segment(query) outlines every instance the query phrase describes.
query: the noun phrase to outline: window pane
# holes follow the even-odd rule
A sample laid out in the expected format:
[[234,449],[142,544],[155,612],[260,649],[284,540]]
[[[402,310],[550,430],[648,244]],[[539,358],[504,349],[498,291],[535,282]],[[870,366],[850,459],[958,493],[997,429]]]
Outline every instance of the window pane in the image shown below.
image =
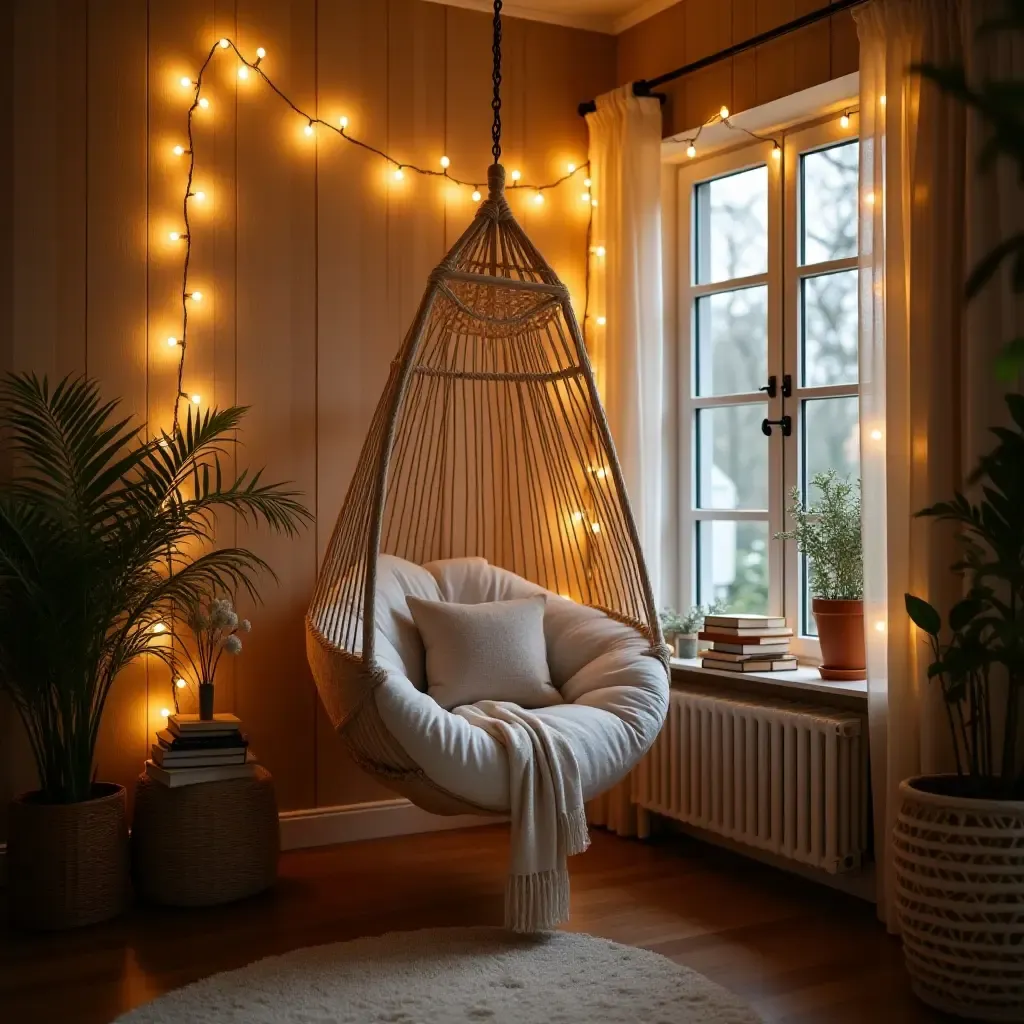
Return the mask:
[[801,157],[801,263],[805,265],[857,255],[857,216],[859,143],[854,141],[807,154]]
[[816,621],[812,612],[812,600],[813,596],[810,591],[810,561],[805,555],[801,555],[800,569],[801,573],[801,584],[803,596],[803,601],[801,619],[801,635],[817,637],[818,633]]
[[704,521],[697,522],[698,601],[702,603],[721,601],[728,611],[766,614],[768,609],[768,522]]
[[765,510],[768,506],[768,439],[761,431],[761,420],[767,416],[767,403],[757,403],[698,410],[696,417],[696,503],[699,508],[720,509]]
[[694,234],[696,283],[716,282],[767,272],[768,174],[767,166],[762,166],[700,184],[695,189],[695,205]]
[[803,465],[804,469],[803,492],[808,502],[820,501],[820,492],[815,488],[809,493],[810,480],[815,474],[834,469],[840,475],[856,481],[859,477],[858,397],[846,397],[808,400],[803,403]]
[[802,284],[802,382],[804,386],[821,386],[858,382],[858,270],[808,277]]
[[767,288],[763,286],[713,294],[699,298],[696,304],[696,382],[698,395],[723,395],[755,391],[767,381]]

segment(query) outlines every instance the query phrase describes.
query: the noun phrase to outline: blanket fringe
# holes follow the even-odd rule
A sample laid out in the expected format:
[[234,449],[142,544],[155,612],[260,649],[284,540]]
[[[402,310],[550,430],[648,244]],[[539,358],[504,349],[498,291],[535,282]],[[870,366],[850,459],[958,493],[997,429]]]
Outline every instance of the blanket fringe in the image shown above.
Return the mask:
[[530,933],[552,929],[569,917],[569,876],[563,862],[562,867],[527,875],[509,875],[506,886],[505,903],[505,927],[515,932]]
[[585,808],[581,806],[571,811],[561,813],[559,823],[562,845],[566,856],[571,856],[585,851],[590,846],[590,839],[587,824]]

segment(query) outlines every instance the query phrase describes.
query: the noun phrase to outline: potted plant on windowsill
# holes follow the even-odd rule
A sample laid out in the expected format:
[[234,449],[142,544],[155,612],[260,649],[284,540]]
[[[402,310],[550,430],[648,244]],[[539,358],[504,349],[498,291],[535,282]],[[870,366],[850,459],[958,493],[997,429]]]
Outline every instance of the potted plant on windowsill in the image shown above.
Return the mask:
[[853,483],[831,470],[813,476],[811,483],[821,494],[817,504],[805,505],[798,488],[792,490],[792,505],[788,511],[795,525],[793,530],[776,534],[776,539],[795,540],[799,550],[807,557],[812,608],[817,627],[822,659],[819,674],[826,680],[856,680],[865,678],[866,668],[863,604],[863,560],[861,530],[861,502],[859,482]]
[[940,689],[955,756],[956,774],[910,778],[901,783],[901,809],[895,830],[897,905],[908,969],[918,996],[935,1007],[979,1020],[1024,1021],[1024,708],[1024,395],[1006,397],[1014,427],[993,429],[999,443],[981,462],[972,479],[981,497],[977,502],[960,493],[917,514],[957,525],[964,557],[951,568],[964,576],[967,595],[949,610],[945,630],[938,610],[921,598],[906,594],[906,609],[914,624],[927,635],[933,658],[927,675]]
[[667,642],[673,644],[676,657],[682,659],[695,659],[698,654],[698,634],[702,628],[706,615],[714,614],[722,610],[720,603],[716,602],[708,606],[694,605],[681,615],[671,607],[663,610],[660,615],[662,630]]
[[117,402],[103,402],[94,381],[67,378],[52,389],[33,375],[9,375],[0,382],[0,434],[15,456],[13,478],[0,486],[0,689],[10,696],[25,726],[41,786],[10,804],[7,858],[8,890],[13,920],[26,927],[62,928],[105,920],[123,909],[128,879],[124,787],[95,780],[94,755],[102,715],[119,671],[147,652],[174,664],[174,646],[166,644],[167,622],[175,608],[195,606],[206,594],[243,588],[256,600],[255,577],[270,568],[253,552],[239,548],[199,550],[211,538],[212,514],[223,508],[291,535],[310,516],[293,491],[260,482],[259,474],[224,478],[219,457],[231,444],[245,409],[233,408],[189,417],[182,431],[145,441],[140,427],[116,416]]

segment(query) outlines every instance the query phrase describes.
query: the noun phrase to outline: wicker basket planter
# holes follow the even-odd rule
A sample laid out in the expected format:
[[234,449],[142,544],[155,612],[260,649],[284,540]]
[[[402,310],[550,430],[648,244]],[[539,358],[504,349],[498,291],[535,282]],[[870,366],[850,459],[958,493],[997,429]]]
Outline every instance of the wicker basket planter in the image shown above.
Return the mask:
[[272,776],[259,766],[254,777],[168,788],[142,774],[136,783],[131,848],[133,882],[138,898],[159,904],[181,906],[210,906],[234,901],[263,891],[275,882],[279,847],[279,822]]
[[126,795],[124,787],[112,784],[97,784],[95,799],[72,804],[48,804],[40,802],[36,793],[25,794],[10,803],[7,860],[9,904],[13,923],[31,929],[63,929],[101,922],[118,915],[124,908],[128,897],[128,841],[126,819]]
[[896,900],[907,965],[916,994],[929,1005],[954,1014],[979,1020],[1024,1022],[1024,801],[981,800],[924,791],[925,778],[914,778],[901,783],[901,807],[894,832]]

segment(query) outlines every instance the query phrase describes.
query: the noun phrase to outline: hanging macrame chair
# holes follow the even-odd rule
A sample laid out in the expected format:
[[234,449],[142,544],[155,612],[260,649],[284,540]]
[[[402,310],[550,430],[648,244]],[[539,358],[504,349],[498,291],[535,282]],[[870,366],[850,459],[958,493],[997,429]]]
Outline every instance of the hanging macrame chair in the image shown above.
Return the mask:
[[535,711],[568,737],[579,762],[587,800],[619,781],[649,748],[664,720],[667,703],[667,657],[650,583],[611,437],[567,290],[515,220],[506,200],[500,156],[500,2],[495,15],[494,163],[488,171],[489,193],[469,227],[430,276],[424,297],[391,369],[321,568],[307,619],[307,654],[324,707],[356,764],[417,804],[433,813],[508,813],[508,768],[503,748],[485,732],[437,705],[425,692],[424,651],[406,602],[407,595],[466,603],[509,599],[547,591],[545,630],[551,675],[566,704]]

